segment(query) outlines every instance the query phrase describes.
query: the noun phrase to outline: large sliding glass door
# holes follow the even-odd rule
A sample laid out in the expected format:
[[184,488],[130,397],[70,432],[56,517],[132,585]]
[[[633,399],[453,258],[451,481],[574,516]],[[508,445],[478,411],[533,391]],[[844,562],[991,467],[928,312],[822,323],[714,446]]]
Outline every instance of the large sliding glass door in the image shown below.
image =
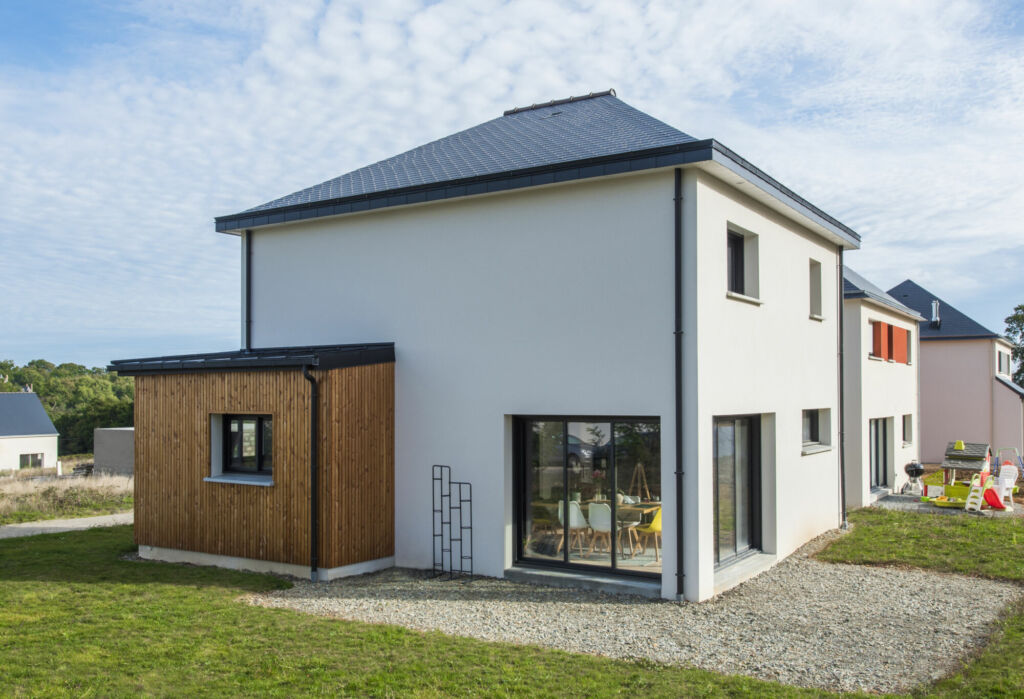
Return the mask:
[[715,563],[720,564],[761,546],[760,483],[760,416],[738,417],[720,417],[714,419],[713,440],[714,477]]
[[660,423],[657,419],[521,418],[516,423],[516,466],[518,559],[524,562],[652,575],[661,573]]

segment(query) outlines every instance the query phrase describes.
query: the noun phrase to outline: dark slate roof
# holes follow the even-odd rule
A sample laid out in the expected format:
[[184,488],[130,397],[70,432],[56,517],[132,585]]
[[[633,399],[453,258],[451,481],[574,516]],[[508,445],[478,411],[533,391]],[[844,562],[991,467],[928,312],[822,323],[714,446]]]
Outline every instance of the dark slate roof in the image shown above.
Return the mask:
[[863,298],[868,298],[890,307],[900,312],[908,314],[920,320],[924,319],[918,312],[904,305],[844,264],[843,270],[844,290],[844,298],[848,299]]
[[507,111],[503,116],[374,164],[238,213],[215,218],[217,231],[236,231],[302,220],[595,177],[710,161],[718,164],[807,217],[853,247],[859,247],[860,236],[713,139],[699,140],[622,102],[612,90]]
[[691,142],[696,139],[620,101],[610,91],[593,97],[554,102],[551,106],[509,111],[503,116],[376,163],[250,209],[246,213],[441,182],[469,178],[578,160],[631,152]]
[[1024,399],[1024,388],[1015,383],[1000,376],[995,376],[996,380],[1008,388],[1016,393]]
[[55,435],[59,433],[47,414],[37,394],[32,392],[18,392],[16,393],[0,393],[0,437],[39,435]]
[[298,368],[304,366],[325,369],[329,369],[394,362],[394,343],[373,343],[368,344],[330,345],[274,348],[263,348],[225,352],[117,360],[112,361],[108,369],[124,376],[164,373],[179,373],[199,371],[223,371]]
[[[909,279],[887,291],[892,297],[920,313],[925,320],[919,323],[921,340],[967,339],[996,338],[1001,336],[989,330],[934,294]],[[938,300],[940,323],[936,325],[931,323],[931,305],[933,300]]]

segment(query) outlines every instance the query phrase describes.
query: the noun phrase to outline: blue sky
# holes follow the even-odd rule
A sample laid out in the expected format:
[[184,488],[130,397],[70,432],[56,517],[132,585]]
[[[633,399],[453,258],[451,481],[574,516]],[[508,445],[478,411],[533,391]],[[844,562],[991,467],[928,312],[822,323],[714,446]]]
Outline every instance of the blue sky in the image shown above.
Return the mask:
[[863,235],[864,248],[846,257],[852,267],[885,289],[910,277],[995,331],[1024,294],[1024,24],[1017,3],[956,0],[939,4],[892,0],[757,2],[583,0],[578,2],[447,0],[425,3],[402,0],[289,2],[168,0],[0,4],[0,357],[22,362],[38,357],[100,366],[115,358],[236,348],[239,343],[239,251],[237,238],[213,233],[212,217],[245,209],[499,115],[509,107],[615,87],[621,99],[699,138],[715,137]]

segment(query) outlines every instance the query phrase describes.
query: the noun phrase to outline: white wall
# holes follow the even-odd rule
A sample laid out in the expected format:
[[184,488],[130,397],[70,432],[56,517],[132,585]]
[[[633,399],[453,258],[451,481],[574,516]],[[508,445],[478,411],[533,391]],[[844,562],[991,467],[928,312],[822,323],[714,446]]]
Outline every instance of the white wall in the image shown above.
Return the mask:
[[[917,322],[904,315],[863,299],[846,300],[844,314],[845,420],[847,504],[850,509],[870,504],[870,441],[869,419],[891,418],[888,489],[898,491],[908,480],[903,467],[909,462],[918,459],[921,423],[918,412],[918,376],[920,364],[920,346]],[[911,339],[909,348],[911,363],[906,364],[870,358],[872,347],[872,321],[883,322],[909,331]],[[904,414],[912,415],[912,438],[908,444],[903,442],[902,421]]]
[[0,437],[0,470],[20,469],[20,454],[28,454],[43,453],[43,468],[55,468],[57,464],[58,452],[58,436],[53,434],[48,436],[4,437]]
[[[714,589],[713,534],[713,417],[744,414],[763,414],[762,431],[774,429],[774,434],[762,434],[762,477],[764,517],[763,549],[782,558],[809,539],[839,524],[838,431],[838,345],[837,248],[704,173],[687,171],[685,197],[696,197],[696,238],[686,250],[696,258],[687,270],[695,275],[698,294],[696,355],[686,371],[687,390],[696,385],[698,398],[684,437],[693,446],[687,455],[686,505],[700,525],[687,527],[687,550],[700,559],[694,576],[690,557],[687,562],[687,597],[705,599]],[[760,306],[727,297],[726,239],[730,224],[758,236]],[[830,451],[801,455],[803,409],[830,409]],[[820,261],[823,321],[810,319],[809,259]]]
[[[663,488],[671,488],[673,467],[673,173],[669,171],[585,182],[302,223],[255,232],[253,251],[253,345],[260,346],[386,341],[396,342],[396,563],[401,566],[431,566],[430,468],[434,463],[451,464],[454,479],[471,481],[474,491],[475,571],[498,576],[513,562],[510,416],[520,414],[661,416]],[[670,518],[664,518],[665,570],[674,572]]]

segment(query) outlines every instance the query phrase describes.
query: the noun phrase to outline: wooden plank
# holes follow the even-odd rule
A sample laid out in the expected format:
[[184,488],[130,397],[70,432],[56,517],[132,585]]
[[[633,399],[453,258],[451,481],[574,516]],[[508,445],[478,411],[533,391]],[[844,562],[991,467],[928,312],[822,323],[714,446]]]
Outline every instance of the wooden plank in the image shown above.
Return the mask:
[[[136,427],[135,455],[136,543],[148,545],[304,565],[309,563],[309,385],[299,370],[146,375],[136,377],[135,423]],[[313,372],[320,382],[319,443],[320,566],[330,568],[394,554],[394,364],[380,364]],[[210,471],[210,415],[228,413],[273,415],[273,487],[204,482]]]

